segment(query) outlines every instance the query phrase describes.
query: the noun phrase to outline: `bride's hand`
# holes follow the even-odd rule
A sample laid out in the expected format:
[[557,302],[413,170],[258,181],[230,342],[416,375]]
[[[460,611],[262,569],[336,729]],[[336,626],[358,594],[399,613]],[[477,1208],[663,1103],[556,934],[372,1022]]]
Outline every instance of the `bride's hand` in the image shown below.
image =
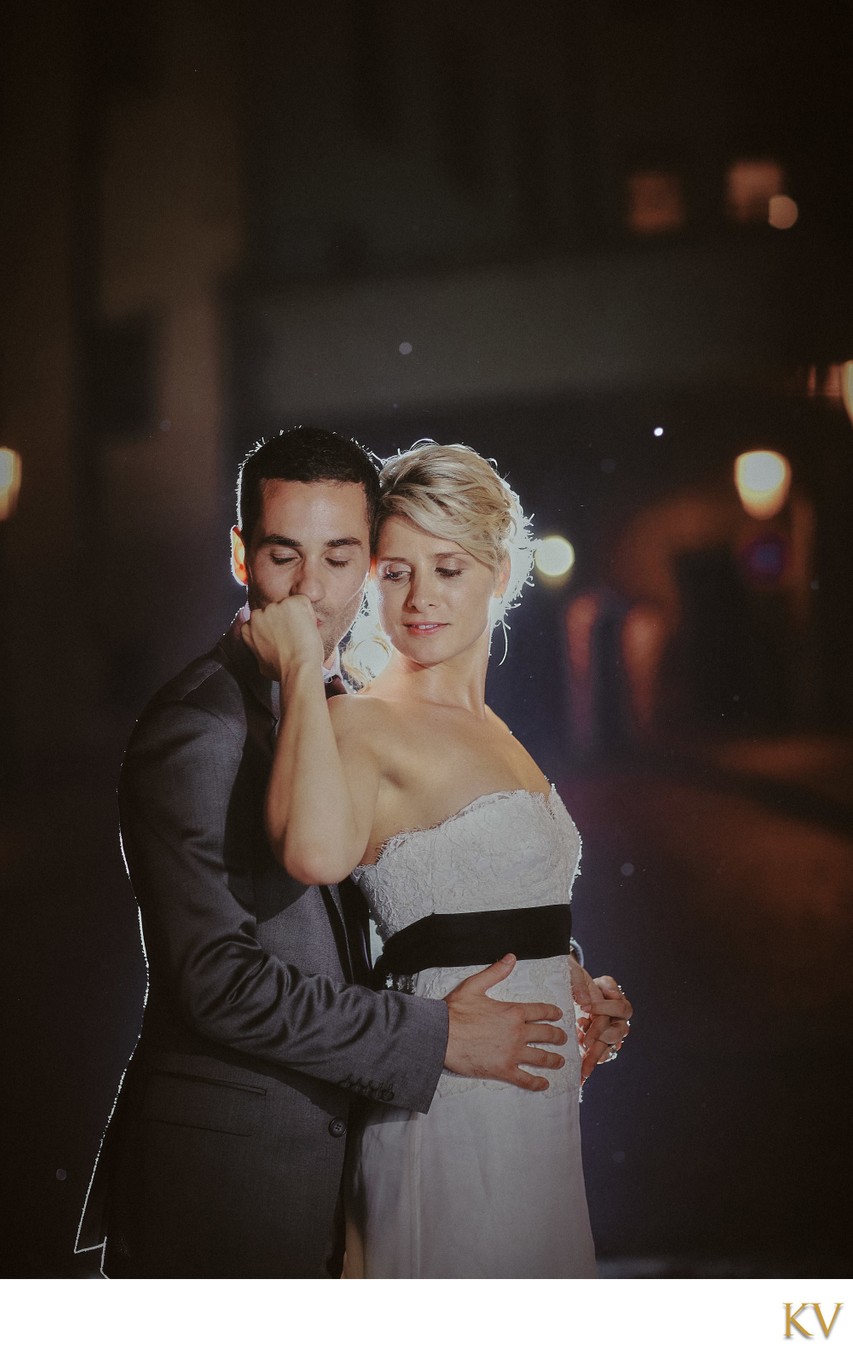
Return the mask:
[[596,1066],[616,1058],[629,1032],[633,1007],[613,978],[606,975],[593,980],[574,958],[570,957],[570,974],[573,998],[581,1013],[578,1023],[578,1037],[582,1052],[582,1083],[588,1078]]
[[283,600],[252,611],[249,621],[243,624],[241,633],[244,641],[256,656],[262,674],[275,680],[283,679],[297,664],[306,663],[320,670],[323,662],[323,647],[318,624],[311,601],[306,596],[292,595]]

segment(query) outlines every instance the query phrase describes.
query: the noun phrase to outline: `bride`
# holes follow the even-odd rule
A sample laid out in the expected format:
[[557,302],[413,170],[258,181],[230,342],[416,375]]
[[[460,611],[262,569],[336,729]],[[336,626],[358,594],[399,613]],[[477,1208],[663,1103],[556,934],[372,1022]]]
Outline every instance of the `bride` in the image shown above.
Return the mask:
[[[484,704],[490,633],[529,578],[532,539],[517,497],[486,460],[465,446],[421,442],[383,464],[374,569],[381,623],[392,649],[386,669],[357,695],[336,696],[327,706],[321,680],[322,645],[310,601],[297,595],[253,613],[243,632],[264,670],[281,678],[284,709],[267,799],[267,828],[273,848],[290,873],[305,883],[335,883],[351,873],[368,900],[385,949],[378,970],[399,986],[429,997],[442,998],[463,979],[510,950],[520,959],[511,975],[491,993],[506,1000],[544,999],[573,1015],[568,961],[572,926],[568,902],[580,855],[579,834],[555,790],[505,724]],[[425,1278],[594,1277],[595,1262],[582,1174],[578,1107],[582,1067],[581,1044],[573,1034],[562,1048],[549,1085],[531,1070],[528,1087],[443,1073],[429,1114],[373,1107],[353,1145],[349,1198],[348,1272],[351,1276]]]

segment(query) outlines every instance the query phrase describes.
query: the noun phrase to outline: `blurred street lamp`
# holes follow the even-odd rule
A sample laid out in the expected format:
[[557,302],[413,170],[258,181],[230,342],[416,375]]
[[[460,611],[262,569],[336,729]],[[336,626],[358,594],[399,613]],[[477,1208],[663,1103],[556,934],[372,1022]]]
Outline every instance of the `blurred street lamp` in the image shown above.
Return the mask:
[[767,222],[770,218],[770,206],[773,199],[784,195],[784,170],[779,162],[772,158],[742,159],[733,162],[727,170],[726,199],[728,216],[736,222],[743,224]]
[[853,359],[841,365],[841,395],[843,403],[849,419],[853,424]]
[[21,458],[17,451],[4,447],[0,447],[0,521],[8,520],[13,516],[16,509],[21,481]]
[[769,199],[768,206],[768,219],[770,226],[780,230],[786,230],[795,225],[799,216],[798,204],[788,195],[776,194]]
[[535,551],[534,560],[537,573],[551,585],[559,585],[567,579],[575,563],[575,551],[570,542],[560,535],[550,535],[540,541]]
[[791,468],[784,456],[770,450],[754,450],[740,455],[735,461],[734,478],[739,497],[747,513],[757,519],[770,519],[780,511],[787,498],[791,481]]

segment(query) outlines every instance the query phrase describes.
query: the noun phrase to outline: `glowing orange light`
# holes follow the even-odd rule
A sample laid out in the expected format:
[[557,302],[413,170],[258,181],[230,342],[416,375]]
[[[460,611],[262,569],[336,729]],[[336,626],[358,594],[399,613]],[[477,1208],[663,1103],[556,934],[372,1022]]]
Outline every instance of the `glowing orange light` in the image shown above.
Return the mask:
[[851,423],[853,423],[853,360],[846,362],[840,366],[841,376],[841,395],[844,406]]
[[786,194],[775,194],[768,201],[768,219],[770,226],[782,230],[792,227],[798,221],[799,211],[797,203]]
[[630,175],[628,181],[628,221],[630,229],[639,234],[652,234],[676,231],[683,227],[686,216],[680,177],[675,172],[659,171],[637,171]]
[[15,451],[6,447],[0,447],[0,520],[7,520],[15,513],[21,481],[21,456]]
[[770,450],[754,450],[740,455],[735,461],[734,478],[739,497],[747,513],[757,519],[768,519],[776,515],[787,499],[791,481],[791,468],[784,456]]
[[740,159],[730,166],[727,173],[726,197],[729,216],[738,222],[743,223],[767,221],[770,201],[775,197],[783,197],[784,183],[784,171],[776,160],[767,159]]

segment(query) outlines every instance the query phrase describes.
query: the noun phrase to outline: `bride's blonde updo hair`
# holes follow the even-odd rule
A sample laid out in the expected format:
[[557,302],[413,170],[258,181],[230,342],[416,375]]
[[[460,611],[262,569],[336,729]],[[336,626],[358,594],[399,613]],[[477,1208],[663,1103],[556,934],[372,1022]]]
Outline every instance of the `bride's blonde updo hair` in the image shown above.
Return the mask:
[[531,522],[524,514],[517,495],[490,462],[463,444],[443,445],[425,439],[385,461],[380,472],[380,496],[376,526],[377,537],[385,520],[400,515],[435,537],[453,541],[497,574],[509,563],[509,580],[497,609],[493,614],[493,625],[502,620],[506,609],[518,600],[531,572],[534,543],[530,528]]
[[[509,579],[501,598],[492,601],[491,627],[501,624],[506,632],[506,610],[517,603],[525,585],[530,579],[535,543],[530,529],[531,519],[525,516],[516,494],[491,463],[469,447],[461,444],[444,445],[425,439],[384,461],[380,474],[380,497],[375,527],[377,539],[384,521],[395,515],[406,517],[426,533],[457,543],[497,575],[508,561]],[[355,623],[342,661],[352,680],[363,684],[379,674],[390,656],[390,644],[379,625],[375,578],[369,578],[364,608]]]

